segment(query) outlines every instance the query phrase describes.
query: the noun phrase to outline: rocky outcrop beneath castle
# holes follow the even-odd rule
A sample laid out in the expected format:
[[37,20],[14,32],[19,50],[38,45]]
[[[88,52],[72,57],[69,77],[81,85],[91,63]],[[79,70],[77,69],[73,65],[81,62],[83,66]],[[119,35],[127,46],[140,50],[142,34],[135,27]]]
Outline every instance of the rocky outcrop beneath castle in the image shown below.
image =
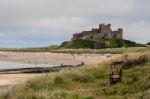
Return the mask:
[[84,31],[80,33],[77,33],[73,34],[73,36],[72,40],[81,39],[83,40],[88,39],[95,39],[106,38],[110,38],[123,39],[123,29],[122,28],[118,28],[118,30],[112,31],[111,26],[111,24],[106,24],[108,25],[102,24],[101,25],[100,23],[99,28],[94,28],[90,31]]

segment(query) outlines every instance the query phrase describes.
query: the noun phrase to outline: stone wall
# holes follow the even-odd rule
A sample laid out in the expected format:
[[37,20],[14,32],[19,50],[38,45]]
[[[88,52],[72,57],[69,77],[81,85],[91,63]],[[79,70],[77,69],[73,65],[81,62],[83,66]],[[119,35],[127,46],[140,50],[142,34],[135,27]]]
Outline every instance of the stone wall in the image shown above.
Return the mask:
[[105,25],[104,24],[100,24],[99,27],[100,33],[111,33],[111,24]]
[[102,24],[101,25],[100,23],[99,28],[94,28],[90,31],[84,31],[80,33],[77,33],[73,34],[73,36],[72,40],[79,39],[84,39],[82,40],[87,39],[103,38],[112,38],[123,39],[123,29],[122,28],[118,28],[118,30],[116,31],[112,31],[111,26],[111,24],[106,24],[108,25]]

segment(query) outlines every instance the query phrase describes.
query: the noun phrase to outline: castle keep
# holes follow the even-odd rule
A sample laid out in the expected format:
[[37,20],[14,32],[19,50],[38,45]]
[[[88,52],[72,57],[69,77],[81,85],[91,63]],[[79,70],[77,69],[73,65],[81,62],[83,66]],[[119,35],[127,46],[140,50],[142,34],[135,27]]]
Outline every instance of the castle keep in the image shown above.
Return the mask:
[[81,39],[83,40],[88,39],[95,39],[106,38],[110,38],[123,39],[123,29],[122,28],[118,28],[118,30],[112,31],[111,26],[111,24],[106,24],[108,25],[102,24],[101,25],[100,23],[99,28],[94,28],[90,31],[84,31],[80,33],[77,33],[73,34],[73,36],[72,40]]

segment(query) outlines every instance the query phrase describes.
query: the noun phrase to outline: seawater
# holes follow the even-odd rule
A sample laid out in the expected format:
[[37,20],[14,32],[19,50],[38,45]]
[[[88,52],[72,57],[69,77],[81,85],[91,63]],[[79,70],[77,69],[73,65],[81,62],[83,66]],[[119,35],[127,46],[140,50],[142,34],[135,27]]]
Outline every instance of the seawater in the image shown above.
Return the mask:
[[26,68],[39,67],[50,67],[59,66],[55,64],[54,65],[50,64],[36,64],[38,65],[32,64],[25,64],[21,63],[11,62],[0,61],[0,70],[5,69],[13,69]]

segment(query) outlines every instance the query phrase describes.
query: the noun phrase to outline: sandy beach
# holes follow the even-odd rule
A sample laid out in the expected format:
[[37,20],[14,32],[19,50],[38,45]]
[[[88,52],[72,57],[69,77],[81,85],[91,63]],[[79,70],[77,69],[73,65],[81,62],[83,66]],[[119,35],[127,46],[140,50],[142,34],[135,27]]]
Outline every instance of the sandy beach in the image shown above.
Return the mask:
[[83,63],[88,64],[97,62],[101,62],[110,58],[112,58],[116,55],[108,54],[103,55],[99,54],[72,54],[56,53],[40,52],[0,52],[0,61],[13,62],[25,64],[32,64],[37,65],[41,64],[46,65],[46,64],[55,65],[65,64],[66,65],[73,65],[80,64],[81,62],[85,62]]
[[20,83],[22,83],[28,79],[30,79],[30,78],[43,75],[44,74],[0,74],[0,92],[7,91],[10,86],[13,85]]
[[0,74],[0,86],[6,86],[12,84],[17,84],[19,82],[23,82],[29,78],[42,75],[43,74]]
[[[39,52],[0,52],[0,69],[6,68],[10,69],[8,68],[16,67],[14,68],[23,67],[36,67],[53,66],[62,64],[67,65],[76,65],[81,63],[82,62],[86,63],[84,64],[100,63],[111,59],[116,57],[118,55],[107,54],[103,55],[99,54],[71,54],[57,53]],[[19,83],[24,81],[35,76],[38,76],[42,74],[0,74],[0,87],[5,86],[7,86]]]

